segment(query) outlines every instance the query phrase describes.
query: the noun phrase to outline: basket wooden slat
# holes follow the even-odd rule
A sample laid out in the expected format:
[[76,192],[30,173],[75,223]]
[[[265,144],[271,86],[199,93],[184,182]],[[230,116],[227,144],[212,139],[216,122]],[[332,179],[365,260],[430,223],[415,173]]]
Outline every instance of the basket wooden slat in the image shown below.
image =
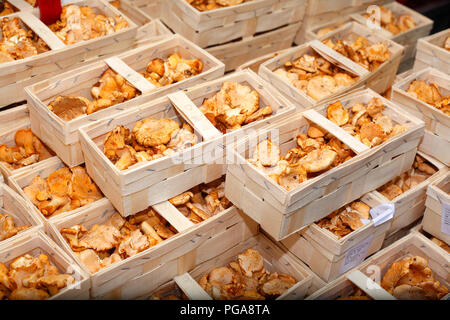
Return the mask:
[[[324,217],[331,212],[375,189],[399,175],[411,167],[420,140],[424,131],[424,125],[422,121],[406,113],[396,105],[378,95],[369,89],[340,98],[345,109],[356,103],[366,103],[373,97],[381,98],[386,107],[385,112],[396,122],[402,124],[408,128],[405,132],[370,150],[356,150],[361,143],[344,132],[337,131],[330,121],[319,115],[317,119],[321,118],[326,125],[322,125],[323,128],[340,139],[355,151],[357,155],[345,163],[301,184],[289,192],[264,175],[245,160],[250,156],[249,144],[255,144],[243,139],[236,148],[240,151],[235,151],[236,162],[227,166],[226,195],[231,201],[259,223],[265,231],[278,241],[308,225]],[[304,132],[307,127],[307,120],[300,114],[282,123],[277,123],[272,129],[255,136],[260,139],[268,138],[276,133],[281,150],[287,150],[295,146],[295,139],[298,133]],[[316,108],[315,113],[326,113],[327,103]],[[317,121],[305,112],[305,116],[313,122]]]
[[450,29],[448,29],[420,39],[419,39],[417,43],[417,49],[415,58],[414,69],[416,71],[425,68],[429,66],[441,71],[447,74],[450,74],[450,51],[444,48],[444,44],[446,40],[450,35]]
[[[135,23],[139,28],[147,24],[151,21],[152,21],[152,17],[148,16],[142,9],[141,11],[139,7],[136,2],[138,1],[128,0],[120,0],[120,5],[118,9],[120,11],[123,13]],[[106,0],[111,4],[115,0]],[[154,17],[157,18],[159,17]]]
[[242,70],[249,69],[256,73],[258,73],[259,68],[261,64],[270,59],[273,58],[286,51],[290,49],[285,49],[283,50],[269,53],[247,61],[236,68],[236,71],[240,71]]
[[447,170],[440,175],[440,177],[430,184],[427,189],[426,208],[422,224],[425,231],[447,243],[450,244],[449,223],[448,215],[450,200],[450,171]]
[[[109,198],[120,213],[125,216],[136,213],[150,205],[166,200],[198,184],[211,181],[225,174],[224,160],[226,156],[226,146],[233,143],[238,138],[253,130],[256,130],[271,123],[275,120],[290,116],[294,113],[294,107],[279,97],[278,93],[251,71],[243,71],[193,87],[186,92],[186,102],[184,106],[171,96],[147,103],[116,116],[112,119],[103,120],[80,129],[81,141],[88,171],[105,195]],[[201,129],[197,132],[201,138],[199,143],[177,155],[166,157],[149,162],[139,164],[126,170],[120,171],[114,165],[103,153],[103,141],[106,134],[120,124],[132,128],[137,121],[149,117],[167,117],[186,121],[192,124],[197,130],[200,120],[193,121],[195,115],[185,113],[187,104],[192,108],[200,106],[204,98],[209,97],[221,89],[224,81],[233,81],[247,84],[259,93],[262,106],[270,105],[273,109],[274,115],[265,119],[247,125],[242,128],[223,135],[212,126],[213,133],[209,135],[210,140],[205,139],[205,130]],[[208,124],[207,118],[200,114]]]
[[137,30],[137,26],[128,18],[104,0],[94,0],[90,1],[83,0],[72,2],[78,5],[84,5],[86,4],[107,16],[122,16],[127,20],[129,27],[118,31],[110,35],[84,41],[71,45],[64,45],[54,33],[37,18],[38,12],[34,11],[20,12],[9,16],[16,16],[46,42],[52,50],[28,58],[0,64],[0,107],[26,99],[22,89],[31,84],[61,73],[70,69],[81,65],[85,61],[103,55],[107,55],[125,50],[133,46]]
[[[116,263],[93,274],[86,268],[59,231],[63,228],[69,228],[80,223],[89,229],[95,224],[103,223],[116,212],[113,206],[108,202],[73,215],[52,221],[50,232],[53,238],[90,276],[92,286],[91,297],[97,299],[134,299],[149,292],[178,275],[188,271],[196,265],[214,257],[217,253],[228,249],[254,235],[258,229],[257,224],[249,219],[234,207],[229,208],[205,221],[182,230],[174,236],[155,246],[141,252],[134,256]],[[164,211],[159,210],[163,215]],[[176,212],[181,216],[181,212]]]
[[[434,277],[437,280],[448,288],[450,281],[450,259],[448,254],[431,241],[416,233],[413,233],[401,239],[390,246],[382,250],[369,258],[362,264],[356,268],[369,278],[375,280],[375,282],[380,283],[382,277],[394,262],[404,258],[417,255],[427,259],[429,268],[433,271]],[[347,279],[347,276],[351,271],[317,291],[308,298],[310,300],[333,300],[343,296],[352,294],[353,287],[352,282]],[[447,299],[444,296],[443,300]]]
[[[337,32],[346,28],[350,25],[355,22],[351,17],[352,16],[349,15],[345,16],[341,16],[338,20],[326,21],[327,22],[313,27],[311,27],[311,29],[306,30],[304,35],[305,41],[318,40],[322,40],[325,36],[325,38],[333,32]],[[319,36],[318,33],[322,28],[333,28],[335,29],[326,34],[322,36]]]
[[161,0],[121,0],[121,4],[123,3],[125,7],[133,7],[135,11],[138,11],[150,17],[155,19],[160,18],[162,2],[164,2]]
[[[15,145],[14,137],[16,132],[21,129],[25,129],[30,128],[30,124],[29,113],[27,105],[23,105],[0,112],[0,144],[5,144],[11,146]],[[51,159],[47,159],[40,162],[24,167],[18,169],[14,169],[5,163],[0,162],[0,173],[4,175],[5,181],[8,181],[8,177],[14,174],[19,174],[25,171],[32,170],[38,163],[45,162],[49,161]]]
[[135,44],[134,44],[133,48],[137,48],[141,46],[156,42],[163,39],[168,36],[171,36],[173,33],[158,19],[153,19],[151,22],[146,24],[141,27],[139,27],[137,32]]
[[206,48],[207,51],[225,63],[227,72],[238,68],[243,63],[264,54],[286,49],[291,47],[295,34],[296,30],[298,30],[300,23],[295,24],[280,28],[276,30],[245,38],[239,41],[221,45],[214,46],[210,48]]
[[35,233],[27,235],[12,242],[0,246],[0,261],[8,266],[15,258],[28,254],[35,256],[40,254],[44,254],[48,256],[51,263],[57,267],[60,272],[72,275],[76,282],[61,290],[58,294],[56,294],[49,299],[54,300],[85,300],[89,299],[90,283],[89,279],[86,273],[80,268],[76,264],[63,250],[46,235],[41,230]]
[[448,166],[450,165],[450,155],[448,151],[450,147],[450,117],[438,109],[418,99],[413,97],[407,93],[410,83],[414,80],[422,80],[428,83],[433,82],[437,83],[444,96],[450,94],[450,88],[449,84],[450,76],[430,67],[414,72],[397,83],[393,86],[392,97],[393,101],[406,109],[410,113],[424,121],[426,126],[425,128],[428,132],[425,136],[423,141],[419,147],[421,151],[432,156]]
[[[50,146],[61,159],[70,167],[84,163],[84,158],[79,140],[78,129],[82,126],[108,118],[129,108],[143,104],[156,98],[206,80],[211,80],[223,75],[224,67],[221,62],[202,49],[181,37],[174,35],[157,42],[137,48],[122,54],[114,58],[109,58],[102,62],[94,63],[86,67],[68,72],[61,76],[40,82],[26,89],[30,109],[31,125],[32,131],[45,143]],[[111,65],[111,61],[116,62],[114,69],[133,82],[136,88],[141,87],[142,95],[133,99],[96,112],[89,115],[85,115],[68,122],[62,120],[47,108],[47,104],[56,97],[68,95],[90,97],[90,89],[98,80],[103,72]],[[201,74],[174,84],[156,89],[151,89],[151,83],[144,79],[138,72],[144,71],[148,63],[153,59],[159,57],[167,58],[173,52],[179,52],[183,57],[200,59],[204,64],[204,70]]]
[[[432,239],[434,236],[430,234],[423,229],[423,224],[421,223],[417,224],[417,225],[410,229],[410,233],[416,233],[423,237],[423,238],[436,245],[436,243],[432,241]],[[438,248],[442,251],[440,252],[447,253],[448,255],[448,251],[446,251],[446,249],[437,245],[437,249]]]

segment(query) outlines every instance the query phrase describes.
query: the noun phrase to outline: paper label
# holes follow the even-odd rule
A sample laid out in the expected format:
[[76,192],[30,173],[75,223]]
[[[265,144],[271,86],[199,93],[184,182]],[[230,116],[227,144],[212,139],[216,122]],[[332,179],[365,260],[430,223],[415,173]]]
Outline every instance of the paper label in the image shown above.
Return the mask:
[[348,250],[345,254],[344,260],[340,267],[339,274],[342,274],[355,267],[362,263],[367,255],[369,249],[372,242],[374,236],[371,235],[361,242],[357,244]]
[[370,209],[370,214],[375,227],[388,221],[393,218],[395,211],[395,205],[391,203],[386,203],[377,206]]
[[441,228],[441,232],[446,233],[444,234],[450,235],[450,203],[442,202],[442,215]]

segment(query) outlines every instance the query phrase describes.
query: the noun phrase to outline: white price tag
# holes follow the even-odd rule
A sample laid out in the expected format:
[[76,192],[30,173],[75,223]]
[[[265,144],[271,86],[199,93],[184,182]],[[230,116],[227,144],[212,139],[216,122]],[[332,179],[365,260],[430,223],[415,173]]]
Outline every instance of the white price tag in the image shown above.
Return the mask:
[[444,234],[450,235],[450,203],[442,202],[442,215],[441,228],[441,232],[446,233]]
[[395,212],[395,205],[391,203],[386,203],[377,206],[370,209],[370,214],[375,227],[383,223],[392,219]]
[[342,274],[355,267],[362,263],[367,255],[369,249],[373,239],[373,235],[371,235],[361,242],[349,249],[345,254],[344,260],[340,267],[339,274]]

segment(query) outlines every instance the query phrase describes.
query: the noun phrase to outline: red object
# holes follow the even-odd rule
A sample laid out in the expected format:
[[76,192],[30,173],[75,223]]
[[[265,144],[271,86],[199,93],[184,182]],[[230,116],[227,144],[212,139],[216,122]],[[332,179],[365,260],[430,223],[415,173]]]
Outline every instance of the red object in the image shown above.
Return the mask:
[[60,17],[62,11],[61,2],[60,0],[37,0],[37,6],[39,7],[40,13],[40,17],[41,21],[47,25],[49,25],[55,23]]

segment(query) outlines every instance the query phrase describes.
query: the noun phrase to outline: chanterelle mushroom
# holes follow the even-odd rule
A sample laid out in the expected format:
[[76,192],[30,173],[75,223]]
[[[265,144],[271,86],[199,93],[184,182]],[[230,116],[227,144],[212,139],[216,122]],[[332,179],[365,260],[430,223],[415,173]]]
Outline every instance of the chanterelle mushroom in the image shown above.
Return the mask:
[[254,274],[261,274],[265,272],[264,262],[263,258],[258,251],[250,248],[243,253],[238,255],[238,261],[242,271],[245,276],[250,277]]
[[211,122],[217,128],[224,133],[228,130],[234,130],[239,128],[243,125],[262,119],[272,114],[272,108],[268,106],[260,108],[260,100],[258,92],[246,85],[240,83],[225,81],[220,91],[211,97],[204,100],[202,105],[199,109]]
[[166,144],[170,141],[172,134],[175,130],[179,129],[179,125],[176,121],[169,119],[160,119],[148,118],[143,120],[136,123],[132,131],[135,136],[138,143],[144,146],[149,147],[154,147],[162,144]]
[[448,289],[435,280],[432,271],[428,266],[428,262],[425,258],[418,256],[413,256],[394,262],[384,275],[381,282],[381,286],[387,291],[400,299],[440,299],[448,293]]
[[27,196],[38,208],[44,215],[48,217],[63,212],[70,211],[98,200],[103,197],[100,191],[87,174],[85,168],[81,167],[75,167],[71,169],[64,167],[51,173],[46,180],[37,175],[33,180],[30,185],[24,188],[24,192]]
[[52,101],[48,104],[48,109],[52,111],[60,118],[65,121],[69,121],[77,118],[85,114],[88,107],[91,103],[88,99],[83,97],[65,96],[58,96]]
[[238,255],[238,261],[232,261],[226,266],[218,267],[203,275],[199,281],[199,285],[214,299],[239,300],[262,300],[267,298],[271,299],[276,298],[284,293],[297,282],[293,277],[287,274],[270,273],[265,267],[263,258],[257,249],[249,248],[246,251]]
[[81,41],[93,39],[102,36],[109,35],[120,30],[128,27],[128,22],[122,16],[111,17],[107,17],[102,14],[96,14],[93,9],[87,6],[71,5],[63,6],[60,19],[48,27],[58,36],[58,37],[68,45],[77,43]]
[[75,279],[70,274],[61,274],[57,268],[51,263],[49,257],[43,254],[36,257],[26,253],[24,256],[19,256],[10,263],[9,269],[4,265],[0,263],[0,290],[5,298],[13,300],[37,300],[46,299],[57,294],[60,290],[75,282]]

